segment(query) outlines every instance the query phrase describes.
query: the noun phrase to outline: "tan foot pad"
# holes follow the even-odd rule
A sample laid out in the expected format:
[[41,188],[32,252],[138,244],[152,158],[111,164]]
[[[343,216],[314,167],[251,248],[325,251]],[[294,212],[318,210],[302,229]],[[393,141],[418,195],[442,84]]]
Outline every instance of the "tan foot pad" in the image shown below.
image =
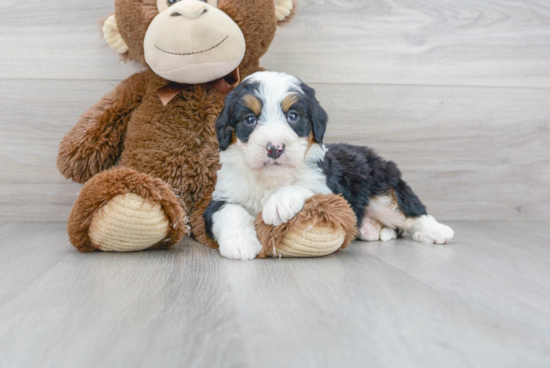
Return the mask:
[[147,249],[164,240],[170,230],[169,221],[159,205],[150,203],[138,195],[130,193],[115,197],[95,213],[89,228],[89,236],[93,244],[103,251],[119,252],[138,251]]
[[275,227],[264,223],[261,212],[257,217],[255,223],[258,238],[263,246],[257,258],[274,257],[319,257],[328,255],[347,247],[357,234],[355,214],[346,200],[342,196],[331,194],[327,195],[317,194],[307,200],[302,210],[291,220]]
[[346,234],[342,229],[336,230],[332,227],[312,226],[308,226],[303,229],[294,229],[290,232],[287,232],[279,244],[277,248],[268,250],[268,256],[273,257],[279,257],[280,254],[283,257],[318,257],[327,255],[335,252],[340,249],[345,240]]

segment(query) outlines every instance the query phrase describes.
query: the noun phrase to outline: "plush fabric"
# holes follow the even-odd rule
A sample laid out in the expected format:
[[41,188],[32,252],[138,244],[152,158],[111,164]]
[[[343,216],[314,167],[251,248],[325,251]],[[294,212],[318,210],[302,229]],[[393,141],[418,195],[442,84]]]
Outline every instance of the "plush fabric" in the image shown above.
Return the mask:
[[[144,55],[147,63],[158,75],[175,82],[193,84],[209,82],[223,77],[227,75],[238,67],[244,55],[246,47],[243,33],[237,24],[223,11],[210,6],[205,3],[196,1],[192,3],[179,2],[155,18],[150,25],[144,40]],[[209,9],[200,16],[200,21],[181,22],[182,16],[172,16],[180,12],[194,16],[204,9]]]
[[127,168],[115,168],[95,176],[87,183],[79,194],[68,221],[68,232],[71,243],[81,252],[99,251],[102,246],[108,248],[117,247],[115,243],[105,244],[93,243],[89,233],[90,227],[97,212],[101,217],[105,217],[100,210],[116,197],[122,196],[132,193],[139,196],[148,203],[148,207],[156,210],[157,206],[163,211],[169,226],[168,231],[159,242],[153,243],[146,247],[140,241],[129,250],[140,250],[150,248],[168,248],[180,241],[189,230],[187,226],[188,219],[179,202],[168,185],[159,179],[155,179],[146,174]]
[[112,49],[120,54],[124,54],[128,52],[128,46],[124,41],[118,29],[116,22],[115,16],[111,14],[103,24],[103,34],[105,39],[107,43]]
[[292,0],[275,0],[276,17],[279,22],[289,22],[294,17],[296,10],[296,3]]
[[355,215],[347,201],[341,196],[332,194],[328,195],[317,194],[307,200],[301,212],[288,222],[275,227],[264,223],[262,213],[258,214],[255,224],[258,237],[263,247],[257,258],[264,258],[268,256],[278,257],[279,255],[287,257],[312,257],[328,255],[340,249],[346,248],[357,235]]
[[[240,66],[258,67],[260,57],[264,55],[267,51],[274,37],[277,24],[283,24],[294,16],[296,8],[295,2],[288,17],[281,20],[277,19],[274,0],[218,0],[218,8],[223,11],[240,26],[246,41],[246,52]],[[144,37],[150,24],[159,13],[156,0],[115,0],[115,15],[119,31],[129,49],[127,53],[122,55],[123,60],[134,60],[147,67],[144,54]],[[244,76],[254,72],[241,67]]]

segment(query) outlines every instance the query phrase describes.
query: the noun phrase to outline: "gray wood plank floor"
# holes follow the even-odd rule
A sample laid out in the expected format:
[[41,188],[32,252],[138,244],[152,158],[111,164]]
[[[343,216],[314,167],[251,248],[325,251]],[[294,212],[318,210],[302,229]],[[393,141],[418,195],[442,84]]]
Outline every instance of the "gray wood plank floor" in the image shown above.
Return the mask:
[[349,249],[321,259],[282,259],[239,262],[222,259],[216,252],[187,239],[172,250],[126,254],[80,254],[68,244],[64,223],[44,223],[1,222],[0,230],[0,367],[372,367],[550,367],[550,227],[548,222],[452,222],[458,235],[449,246],[427,246],[405,238],[390,242],[354,243]]

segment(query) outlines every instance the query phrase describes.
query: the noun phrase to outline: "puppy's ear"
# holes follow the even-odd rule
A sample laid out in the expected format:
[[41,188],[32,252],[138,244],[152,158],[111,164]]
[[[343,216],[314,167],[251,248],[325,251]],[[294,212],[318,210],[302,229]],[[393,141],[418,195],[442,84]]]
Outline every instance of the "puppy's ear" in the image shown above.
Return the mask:
[[230,107],[229,105],[230,101],[226,99],[226,104],[216,122],[216,127],[217,138],[219,143],[219,147],[220,151],[224,151],[228,148],[232,141],[233,137],[233,128],[229,125],[230,119]]
[[320,105],[318,101],[315,96],[315,90],[312,88],[302,83],[302,89],[306,96],[308,104],[310,114],[313,133],[314,139],[316,143],[322,144],[327,127],[328,121],[328,116],[326,112]]

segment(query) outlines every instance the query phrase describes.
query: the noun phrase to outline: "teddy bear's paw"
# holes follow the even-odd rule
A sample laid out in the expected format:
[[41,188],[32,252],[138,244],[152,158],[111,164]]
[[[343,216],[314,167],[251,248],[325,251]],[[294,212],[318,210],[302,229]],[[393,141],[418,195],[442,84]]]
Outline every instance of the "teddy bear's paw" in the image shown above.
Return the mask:
[[324,226],[320,225],[309,225],[305,223],[289,229],[279,244],[277,248],[268,249],[268,256],[275,257],[318,257],[333,253],[340,249],[346,238],[346,234],[344,230],[335,228],[329,225]]
[[89,229],[89,236],[92,243],[98,250],[116,252],[138,251],[147,249],[164,241],[168,242],[172,239],[166,238],[170,230],[169,221],[159,204],[148,201],[136,194],[129,193],[112,198],[106,205],[97,210],[94,214]]
[[305,200],[302,210],[286,223],[278,226],[269,225],[264,220],[263,213],[258,214],[255,223],[257,237],[264,246],[257,258],[274,257],[322,257],[333,253],[340,249],[346,248],[357,235],[356,216],[350,205],[342,196],[331,194],[327,195],[316,194]]
[[277,226],[290,220],[299,212],[302,210],[305,202],[305,198],[301,193],[289,191],[282,193],[277,193],[271,196],[264,207],[262,215],[264,222],[269,225]]
[[235,229],[229,233],[225,234],[222,240],[218,241],[220,253],[225,258],[237,260],[248,260],[255,259],[261,250],[262,249],[262,245],[258,239],[254,228],[241,227],[243,228]]
[[97,250],[118,252],[135,251],[146,249],[167,249],[180,242],[185,235],[190,233],[189,220],[180,202],[168,184],[160,179],[125,167],[116,167],[93,176],[83,187],[78,196],[68,219],[67,230],[71,244],[81,252],[92,252]]

